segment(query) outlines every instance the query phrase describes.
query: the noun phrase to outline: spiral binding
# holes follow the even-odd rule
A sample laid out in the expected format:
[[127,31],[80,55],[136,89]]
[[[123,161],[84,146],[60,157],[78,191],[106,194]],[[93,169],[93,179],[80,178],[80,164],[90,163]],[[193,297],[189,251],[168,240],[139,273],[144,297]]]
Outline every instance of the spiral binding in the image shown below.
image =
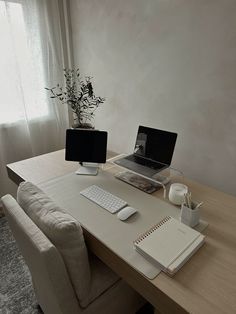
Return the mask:
[[165,218],[160,221],[160,222],[153,226],[148,230],[144,233],[139,236],[134,242],[134,244],[138,244],[142,241],[148,236],[151,234],[160,227],[164,224],[171,219],[171,216],[166,216]]

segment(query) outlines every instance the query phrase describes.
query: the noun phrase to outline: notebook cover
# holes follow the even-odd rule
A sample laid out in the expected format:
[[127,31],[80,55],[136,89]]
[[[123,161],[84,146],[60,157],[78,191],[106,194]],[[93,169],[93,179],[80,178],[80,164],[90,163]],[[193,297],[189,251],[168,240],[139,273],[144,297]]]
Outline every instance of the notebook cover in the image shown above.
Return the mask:
[[189,227],[175,219],[173,217],[167,216],[166,218],[139,237],[134,243],[134,245],[137,251],[152,262],[159,266],[162,270],[167,272],[171,274],[175,273],[192,255],[203,243],[205,237],[197,231]]

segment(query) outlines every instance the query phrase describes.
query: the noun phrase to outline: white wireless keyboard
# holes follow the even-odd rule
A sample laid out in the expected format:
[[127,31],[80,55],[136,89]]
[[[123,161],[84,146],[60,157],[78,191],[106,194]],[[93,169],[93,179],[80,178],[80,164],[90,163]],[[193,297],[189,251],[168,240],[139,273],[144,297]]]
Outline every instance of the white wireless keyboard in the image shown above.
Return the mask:
[[111,213],[115,213],[127,205],[127,202],[112,194],[95,185],[93,185],[80,192],[80,194],[84,196],[98,205],[107,210]]

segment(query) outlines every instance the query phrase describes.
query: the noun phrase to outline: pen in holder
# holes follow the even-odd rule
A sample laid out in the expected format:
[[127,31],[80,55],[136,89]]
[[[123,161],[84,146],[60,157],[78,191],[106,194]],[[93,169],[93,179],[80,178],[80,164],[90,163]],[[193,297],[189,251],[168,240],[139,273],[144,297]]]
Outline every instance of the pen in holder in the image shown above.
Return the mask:
[[202,204],[202,202],[200,203],[195,202],[191,200],[191,193],[186,193],[188,194],[185,194],[184,202],[182,203],[180,217],[181,222],[191,227],[192,227],[196,226],[199,222],[200,218],[200,207]]

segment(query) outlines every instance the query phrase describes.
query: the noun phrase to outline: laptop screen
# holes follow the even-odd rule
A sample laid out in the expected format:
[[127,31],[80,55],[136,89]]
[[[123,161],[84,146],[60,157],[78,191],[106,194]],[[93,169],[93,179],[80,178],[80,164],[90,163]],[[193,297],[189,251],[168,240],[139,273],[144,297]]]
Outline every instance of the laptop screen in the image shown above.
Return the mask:
[[171,163],[177,137],[177,133],[170,132],[152,128],[141,126],[139,126],[136,142],[134,150],[134,155],[138,157],[138,156],[168,165],[172,164]]

